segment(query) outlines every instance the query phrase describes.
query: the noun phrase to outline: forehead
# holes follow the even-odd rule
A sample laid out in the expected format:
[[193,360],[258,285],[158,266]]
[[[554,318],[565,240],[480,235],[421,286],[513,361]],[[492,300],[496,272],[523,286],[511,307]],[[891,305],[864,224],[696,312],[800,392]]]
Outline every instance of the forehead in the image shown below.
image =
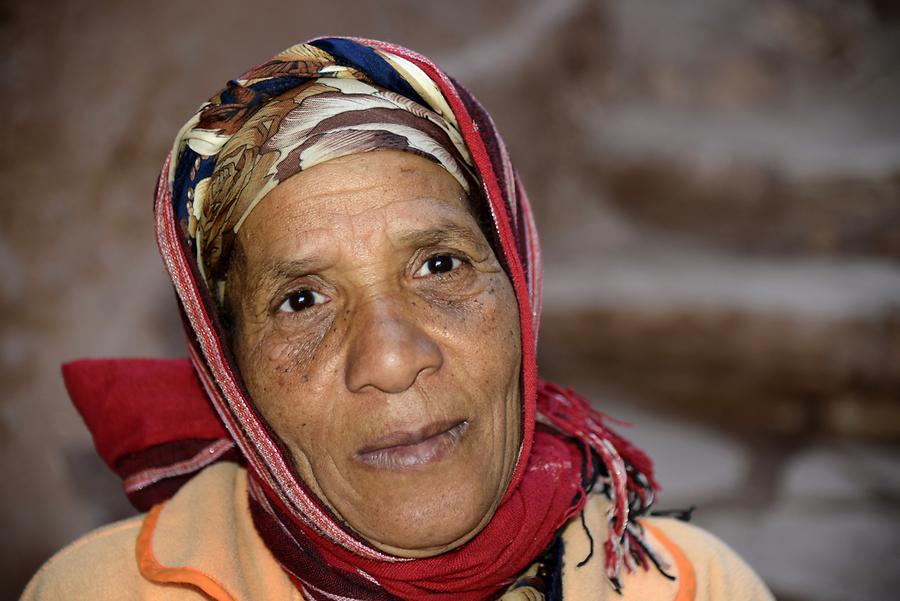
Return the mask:
[[239,231],[239,239],[257,248],[288,233],[293,236],[349,228],[370,228],[376,231],[389,230],[401,224],[407,229],[418,224],[425,228],[441,222],[478,227],[471,213],[468,199],[458,182],[439,165],[409,152],[391,151],[375,151],[335,159],[300,172],[277,185],[252,211]]

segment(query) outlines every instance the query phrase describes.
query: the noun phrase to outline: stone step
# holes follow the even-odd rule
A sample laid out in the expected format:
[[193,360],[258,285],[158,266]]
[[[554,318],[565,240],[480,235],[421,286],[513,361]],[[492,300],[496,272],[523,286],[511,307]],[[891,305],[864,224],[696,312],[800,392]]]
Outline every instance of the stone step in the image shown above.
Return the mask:
[[559,380],[595,378],[663,410],[682,413],[742,431],[753,430],[792,435],[836,434],[866,437],[900,438],[900,267],[886,263],[847,261],[760,261],[730,256],[711,256],[670,250],[558,263],[548,260],[539,355],[542,374]]

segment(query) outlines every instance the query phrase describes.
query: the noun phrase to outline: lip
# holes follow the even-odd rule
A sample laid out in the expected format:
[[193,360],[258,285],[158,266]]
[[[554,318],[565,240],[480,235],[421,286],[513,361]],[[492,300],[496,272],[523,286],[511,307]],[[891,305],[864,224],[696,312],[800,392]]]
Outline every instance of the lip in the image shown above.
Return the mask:
[[456,448],[468,429],[469,424],[467,420],[435,422],[417,430],[393,432],[372,442],[355,454],[355,459],[361,463],[378,469],[391,470],[401,470],[412,469],[438,462],[451,454]]

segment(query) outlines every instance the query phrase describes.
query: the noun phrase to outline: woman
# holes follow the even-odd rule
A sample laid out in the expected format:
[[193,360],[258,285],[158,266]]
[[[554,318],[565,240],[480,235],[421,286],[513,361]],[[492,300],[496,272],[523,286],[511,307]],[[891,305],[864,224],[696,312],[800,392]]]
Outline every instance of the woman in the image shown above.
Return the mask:
[[293,47],[228,84],[181,129],[159,180],[155,211],[159,245],[182,307],[193,368],[185,362],[122,361],[79,362],[65,367],[66,384],[94,435],[98,451],[121,476],[132,502],[149,514],[97,531],[58,554],[34,578],[22,598],[308,599],[607,599],[770,598],[749,568],[714,538],[673,520],[646,517],[657,489],[648,457],[606,427],[601,416],[573,392],[537,380],[535,355],[540,302],[540,254],[527,200],[489,116],[469,94],[422,56],[391,44],[361,39],[323,38]]

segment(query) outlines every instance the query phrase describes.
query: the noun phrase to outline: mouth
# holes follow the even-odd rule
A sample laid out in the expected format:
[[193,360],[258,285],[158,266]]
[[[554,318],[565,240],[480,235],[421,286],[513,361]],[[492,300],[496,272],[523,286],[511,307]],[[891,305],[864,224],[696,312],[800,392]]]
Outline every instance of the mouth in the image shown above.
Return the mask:
[[355,454],[355,459],[364,464],[378,469],[391,470],[399,470],[412,469],[441,461],[455,450],[468,428],[468,420],[447,422],[437,422],[415,431],[394,432],[373,442]]

